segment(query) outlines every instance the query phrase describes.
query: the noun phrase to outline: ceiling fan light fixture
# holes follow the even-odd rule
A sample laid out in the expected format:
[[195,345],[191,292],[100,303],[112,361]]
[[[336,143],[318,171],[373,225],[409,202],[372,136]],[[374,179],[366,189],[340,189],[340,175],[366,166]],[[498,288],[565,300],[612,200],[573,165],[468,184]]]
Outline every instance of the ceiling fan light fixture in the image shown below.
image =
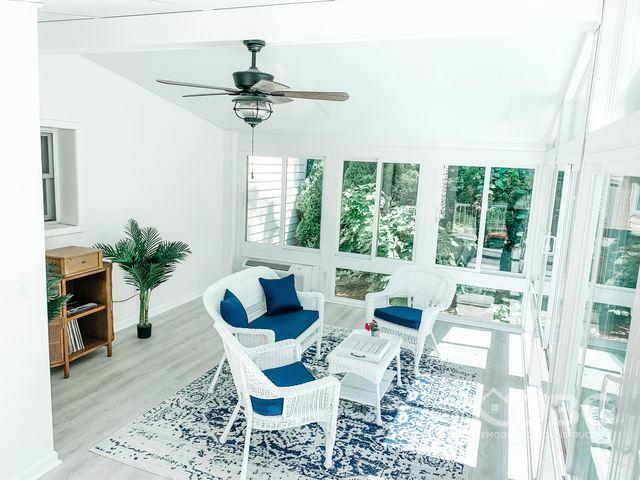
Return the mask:
[[237,97],[233,100],[234,104],[233,110],[237,117],[243,120],[248,124],[253,127],[268,119],[272,113],[272,102],[267,98],[263,96],[247,96],[249,95]]

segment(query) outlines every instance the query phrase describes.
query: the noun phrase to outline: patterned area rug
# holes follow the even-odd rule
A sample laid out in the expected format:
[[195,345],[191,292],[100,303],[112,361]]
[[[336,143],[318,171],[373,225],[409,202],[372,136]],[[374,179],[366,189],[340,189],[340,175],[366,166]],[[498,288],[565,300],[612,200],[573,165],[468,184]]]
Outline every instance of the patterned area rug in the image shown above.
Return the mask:
[[[384,426],[376,425],[374,408],[341,399],[333,468],[328,470],[323,467],[325,437],[323,431],[316,425],[276,432],[253,431],[250,455],[249,478],[262,480],[289,479],[430,479],[463,480],[469,475],[465,460],[476,458],[479,423],[476,418],[482,395],[482,383],[478,370],[441,361],[431,354],[423,356],[420,375],[413,376],[413,355],[403,351],[403,386],[391,385],[381,404]],[[213,395],[206,393],[215,370],[209,371],[93,448],[94,453],[173,480],[212,480],[239,478],[244,432],[244,417],[240,414],[225,445],[217,441],[237,401],[228,365],[222,373]],[[326,327],[322,351],[328,353],[349,333],[346,329]],[[327,374],[325,358],[315,361],[313,346],[304,354],[303,361],[318,378]]]

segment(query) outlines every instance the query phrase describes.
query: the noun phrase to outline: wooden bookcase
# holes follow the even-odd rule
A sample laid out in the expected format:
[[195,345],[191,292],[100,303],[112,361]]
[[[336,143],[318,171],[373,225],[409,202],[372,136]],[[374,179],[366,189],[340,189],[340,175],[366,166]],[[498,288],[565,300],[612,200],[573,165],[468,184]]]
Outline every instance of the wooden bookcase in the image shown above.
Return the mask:
[[[63,276],[60,282],[60,290],[63,295],[69,293],[77,297],[97,303],[97,307],[69,316],[66,305],[62,310],[60,318],[52,320],[49,325],[50,367],[64,366],[64,378],[69,377],[70,363],[79,358],[95,351],[102,347],[106,347],[108,357],[112,356],[112,344],[114,339],[112,305],[112,265],[108,262],[103,263],[100,255],[99,262],[86,262],[89,269],[80,272],[78,268],[71,268],[72,273]],[[84,345],[84,349],[71,353],[69,345],[69,321],[77,319]],[[62,258],[66,261],[73,256],[77,256],[82,249],[78,247],[68,247],[68,249],[55,249],[47,252],[47,262],[59,264]],[[83,249],[86,255],[91,254],[92,249]],[[82,262],[71,259],[72,263],[79,264]]]

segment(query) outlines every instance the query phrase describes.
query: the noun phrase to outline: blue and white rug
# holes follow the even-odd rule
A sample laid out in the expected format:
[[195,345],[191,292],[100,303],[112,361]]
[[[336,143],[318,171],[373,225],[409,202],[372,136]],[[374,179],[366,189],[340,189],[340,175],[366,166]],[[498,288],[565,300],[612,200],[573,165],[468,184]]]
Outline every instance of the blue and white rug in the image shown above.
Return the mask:
[[[262,480],[291,479],[430,479],[463,480],[469,475],[465,460],[476,457],[479,423],[476,416],[482,398],[482,381],[477,370],[442,361],[431,355],[423,355],[420,376],[413,376],[413,354],[403,352],[403,386],[392,384],[381,403],[383,426],[377,426],[373,408],[344,400],[340,402],[337,437],[333,458],[335,467],[328,470],[323,467],[325,433],[316,425],[275,432],[253,431],[251,444],[249,478]],[[173,480],[213,480],[239,478],[244,436],[244,417],[239,414],[226,444],[220,444],[218,439],[236,403],[235,389],[227,366],[223,371],[213,395],[206,392],[215,370],[209,371],[93,448],[94,453]],[[348,330],[325,326],[323,352],[329,352],[348,334]],[[327,375],[326,357],[315,361],[313,346],[304,354],[303,361],[318,377]]]

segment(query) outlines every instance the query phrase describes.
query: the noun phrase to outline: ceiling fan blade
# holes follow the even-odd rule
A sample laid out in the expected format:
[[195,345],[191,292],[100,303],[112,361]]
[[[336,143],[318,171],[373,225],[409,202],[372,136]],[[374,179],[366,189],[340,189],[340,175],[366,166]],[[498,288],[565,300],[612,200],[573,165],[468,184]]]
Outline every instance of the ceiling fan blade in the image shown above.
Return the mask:
[[213,96],[220,96],[235,95],[235,94],[223,92],[219,92],[221,93],[209,93],[193,94],[189,94],[183,95],[181,96],[185,98],[190,97],[194,97]]
[[316,100],[337,101],[345,101],[350,98],[348,94],[344,92],[327,92],[305,91],[297,91],[289,90],[287,91],[277,91],[271,92],[270,96],[276,97],[295,98]]
[[286,85],[277,82],[265,80],[260,80],[253,85],[250,89],[251,91],[255,91],[268,94],[275,91],[283,91],[291,89]]
[[274,104],[280,104],[289,103],[293,101],[295,99],[291,98],[287,98],[282,96],[277,97],[269,96],[269,100]]
[[184,86],[189,87],[202,88],[220,90],[227,92],[231,94],[236,94],[241,91],[236,89],[225,87],[216,86],[201,84],[175,81],[159,79],[158,78],[157,82],[170,85]]

